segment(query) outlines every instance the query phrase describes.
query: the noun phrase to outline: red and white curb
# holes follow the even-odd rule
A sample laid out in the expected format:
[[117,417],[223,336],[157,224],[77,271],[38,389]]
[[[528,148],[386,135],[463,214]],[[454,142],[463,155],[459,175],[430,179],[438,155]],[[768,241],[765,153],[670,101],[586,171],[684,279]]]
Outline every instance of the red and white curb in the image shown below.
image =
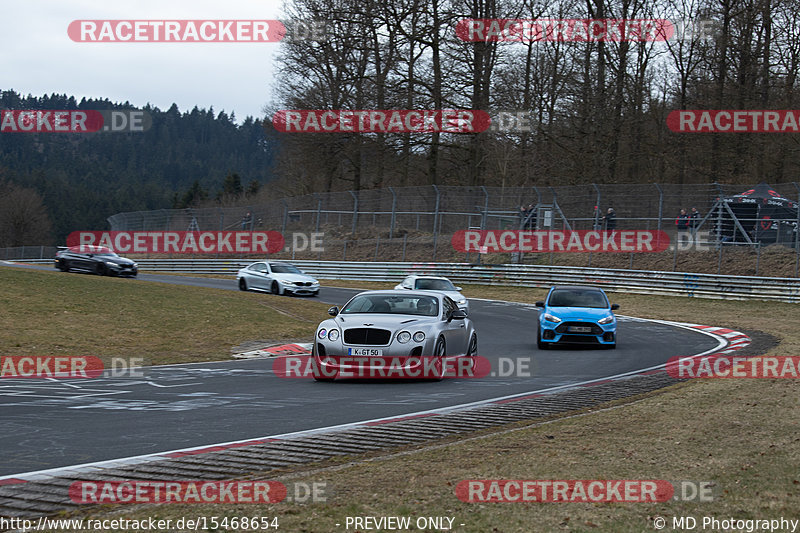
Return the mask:
[[[182,449],[58,468],[16,474],[0,477],[0,486],[18,484],[49,479],[57,477],[100,474],[102,470],[139,464],[156,462],[267,443],[291,438],[302,437],[351,429],[355,428],[389,424],[419,418],[426,418],[486,405],[511,403],[580,387],[589,387],[620,380],[629,379],[638,375],[647,375],[665,372],[666,363],[656,366],[582,382],[522,393],[404,415],[363,421],[302,431]],[[709,336],[717,340],[717,346],[704,352],[687,357],[700,357],[727,354],[743,348],[751,343],[751,338],[744,333],[732,329],[696,324],[633,318],[632,320],[653,322],[696,331]],[[311,345],[301,345],[283,345],[268,348],[282,348],[294,354],[294,348],[284,348],[288,346],[300,348]],[[266,352],[271,355],[254,355],[254,357],[272,357],[282,354]]]
[[233,354],[232,357],[239,359],[246,359],[265,358],[286,355],[310,355],[313,347],[313,343],[292,343],[288,344],[273,345],[254,350]]

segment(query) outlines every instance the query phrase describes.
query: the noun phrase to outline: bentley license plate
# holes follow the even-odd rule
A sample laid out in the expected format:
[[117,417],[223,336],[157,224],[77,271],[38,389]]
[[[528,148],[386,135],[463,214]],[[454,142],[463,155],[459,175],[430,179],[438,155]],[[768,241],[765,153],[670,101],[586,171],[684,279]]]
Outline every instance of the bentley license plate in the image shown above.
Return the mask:
[[383,354],[382,349],[357,348],[348,348],[348,355],[355,356],[382,356]]

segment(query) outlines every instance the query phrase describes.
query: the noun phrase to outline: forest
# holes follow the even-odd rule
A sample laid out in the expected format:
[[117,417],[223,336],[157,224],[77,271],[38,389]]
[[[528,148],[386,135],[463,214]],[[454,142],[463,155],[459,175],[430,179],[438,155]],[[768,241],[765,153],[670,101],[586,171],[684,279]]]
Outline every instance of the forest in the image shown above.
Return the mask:
[[[152,126],[144,132],[42,133],[0,132],[0,246],[60,243],[70,231],[81,229],[106,229],[106,217],[118,212],[183,207],[204,202],[228,202],[244,192],[252,193],[273,178],[273,160],[278,139],[265,136],[262,120],[247,116],[240,124],[234,115],[197,108],[182,113],[174,103],[167,111],[148,106],[141,109],[152,117]],[[114,103],[107,100],[79,99],[68,95],[23,96],[12,90],[0,91],[0,110],[91,110],[138,109],[128,103]]]

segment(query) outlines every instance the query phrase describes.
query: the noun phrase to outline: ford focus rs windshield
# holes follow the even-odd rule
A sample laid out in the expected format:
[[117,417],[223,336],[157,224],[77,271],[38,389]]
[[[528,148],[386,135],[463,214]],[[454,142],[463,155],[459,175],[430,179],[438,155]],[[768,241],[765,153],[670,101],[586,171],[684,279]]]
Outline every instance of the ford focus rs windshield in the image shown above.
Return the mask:
[[606,308],[610,306],[602,293],[598,291],[578,290],[554,290],[550,296],[548,305],[552,307],[574,307],[597,308]]
[[439,310],[438,301],[435,297],[418,296],[375,295],[367,295],[363,296],[357,296],[348,303],[340,313],[345,314],[368,313],[399,314],[429,316],[438,316]]

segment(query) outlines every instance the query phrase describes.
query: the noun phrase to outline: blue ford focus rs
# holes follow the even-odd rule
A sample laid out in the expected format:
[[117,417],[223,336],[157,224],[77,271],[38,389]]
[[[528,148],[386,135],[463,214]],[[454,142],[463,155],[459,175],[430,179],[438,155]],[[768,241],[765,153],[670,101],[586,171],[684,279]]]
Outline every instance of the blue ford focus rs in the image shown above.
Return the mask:
[[618,309],[618,304],[610,304],[604,291],[598,288],[585,286],[557,286],[551,288],[545,302],[536,302],[536,306],[541,308],[537,333],[537,344],[540,349],[546,349],[555,344],[571,344],[594,345],[612,349],[616,347],[616,333],[617,323],[613,310]]

